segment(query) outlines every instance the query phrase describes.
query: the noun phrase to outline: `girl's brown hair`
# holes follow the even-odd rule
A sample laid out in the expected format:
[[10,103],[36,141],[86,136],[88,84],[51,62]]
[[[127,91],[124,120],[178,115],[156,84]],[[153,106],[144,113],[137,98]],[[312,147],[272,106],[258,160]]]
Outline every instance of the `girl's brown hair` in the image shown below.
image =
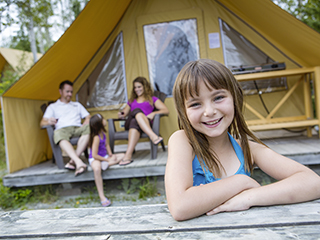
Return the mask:
[[153,91],[150,84],[146,79],[147,78],[141,77],[137,77],[133,82],[133,87],[129,101],[131,103],[138,97],[134,90],[134,84],[137,82],[142,84],[143,86],[144,92],[143,94],[145,99],[152,105],[153,105],[153,99],[152,101]]
[[252,171],[253,167],[253,163],[248,140],[248,135],[254,140],[261,143],[248,128],[242,113],[243,103],[243,93],[241,87],[228,68],[216,61],[208,59],[200,59],[200,60],[189,62],[184,66],[178,75],[173,90],[173,96],[178,117],[179,128],[184,130],[195,153],[198,157],[203,168],[204,166],[201,160],[202,159],[209,170],[213,173],[215,177],[221,177],[221,170],[224,170],[215,152],[210,148],[208,140],[204,134],[196,131],[191,125],[187,116],[185,101],[189,96],[199,96],[199,82],[203,81],[209,89],[226,89],[231,93],[234,103],[234,118],[228,129],[229,133],[235,138],[240,140],[241,146],[244,154],[245,162],[245,170]]
[[92,148],[92,145],[94,136],[99,135],[99,134],[101,130],[106,133],[106,130],[103,124],[103,118],[101,114],[94,114],[90,119],[89,125],[90,127],[90,134],[89,143],[89,147]]

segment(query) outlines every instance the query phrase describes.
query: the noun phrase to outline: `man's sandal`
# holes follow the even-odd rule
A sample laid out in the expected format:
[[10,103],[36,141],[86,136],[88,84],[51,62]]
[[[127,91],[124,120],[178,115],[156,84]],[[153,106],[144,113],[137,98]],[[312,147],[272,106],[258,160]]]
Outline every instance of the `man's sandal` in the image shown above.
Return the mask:
[[77,168],[75,172],[75,177],[76,177],[86,172],[87,170],[87,166],[82,166],[78,168]]
[[74,171],[75,169],[76,171],[76,166],[73,160],[70,160],[65,166],[64,168],[68,170]]

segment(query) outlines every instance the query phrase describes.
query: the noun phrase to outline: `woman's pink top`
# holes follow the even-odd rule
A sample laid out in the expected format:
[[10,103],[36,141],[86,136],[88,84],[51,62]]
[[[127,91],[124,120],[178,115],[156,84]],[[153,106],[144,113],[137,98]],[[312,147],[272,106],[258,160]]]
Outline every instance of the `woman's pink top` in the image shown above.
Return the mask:
[[[151,104],[147,101],[140,103],[137,102],[136,99],[131,103],[130,104],[129,100],[127,104],[130,106],[131,110],[132,111],[137,108],[140,108],[146,116],[150,114],[154,109],[154,105],[155,104],[151,105],[149,105]],[[154,103],[158,100],[158,98],[154,96],[152,97],[153,103]]]

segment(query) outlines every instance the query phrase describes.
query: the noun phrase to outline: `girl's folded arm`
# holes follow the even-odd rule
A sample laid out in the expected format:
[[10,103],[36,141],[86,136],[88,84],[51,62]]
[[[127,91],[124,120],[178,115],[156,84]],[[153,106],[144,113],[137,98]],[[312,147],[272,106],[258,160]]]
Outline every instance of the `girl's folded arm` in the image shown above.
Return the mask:
[[179,221],[195,217],[205,213],[226,201],[230,198],[246,189],[249,189],[258,185],[254,180],[247,176],[243,175],[236,175],[208,184],[194,187],[193,184],[192,161],[194,157],[193,151],[183,130],[179,130],[170,137],[168,145],[168,159],[166,168],[165,179],[166,193],[169,210],[174,218]]
[[308,201],[320,198],[320,177],[315,172],[303,165],[297,162],[279,154],[268,148],[260,144],[250,142],[250,147],[255,164],[264,172],[278,181],[274,183],[257,188],[248,191],[252,197],[250,206],[256,206],[280,204],[287,204]]

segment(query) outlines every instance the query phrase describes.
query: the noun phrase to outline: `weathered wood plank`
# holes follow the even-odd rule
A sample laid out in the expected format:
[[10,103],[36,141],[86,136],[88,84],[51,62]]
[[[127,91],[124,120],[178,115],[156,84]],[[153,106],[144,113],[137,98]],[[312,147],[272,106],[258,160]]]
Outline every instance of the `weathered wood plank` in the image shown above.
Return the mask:
[[118,239],[116,236],[128,237],[134,235],[139,239],[156,234],[160,236],[175,237],[189,236],[189,240],[192,235],[200,239],[209,236],[215,236],[223,239],[238,238],[240,233],[245,234],[241,239],[253,239],[258,236],[267,236],[271,239],[282,239],[283,235],[289,237],[296,236],[296,238],[315,239],[320,236],[320,199],[316,201],[298,204],[267,207],[256,207],[246,211],[226,213],[222,213],[211,216],[201,216],[197,218],[182,222],[175,221],[171,216],[166,204],[126,207],[93,208],[77,209],[62,209],[40,210],[6,212],[1,214],[0,221],[0,238],[17,238],[58,237],[62,238],[67,237],[100,236],[109,234]]

